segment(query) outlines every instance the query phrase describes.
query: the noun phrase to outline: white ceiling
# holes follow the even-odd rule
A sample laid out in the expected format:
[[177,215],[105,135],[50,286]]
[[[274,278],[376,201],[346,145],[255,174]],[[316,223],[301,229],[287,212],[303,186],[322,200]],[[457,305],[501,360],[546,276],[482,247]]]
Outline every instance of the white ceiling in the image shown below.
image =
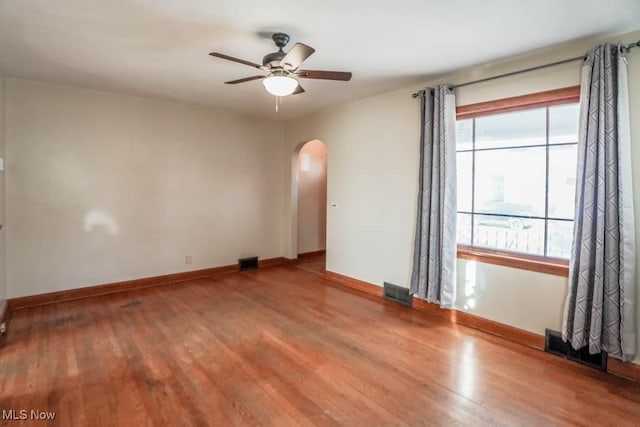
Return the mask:
[[[476,64],[501,58],[584,36],[633,30],[640,27],[640,0],[396,0],[302,0],[287,2],[263,0],[0,0],[0,71],[10,76],[151,97],[212,105],[272,118],[290,118],[320,109],[425,81],[431,76]],[[217,51],[259,63],[265,54],[276,50],[268,35],[276,30],[291,34],[290,46],[299,41],[314,47],[317,52],[304,64],[304,68],[354,72],[350,83],[302,80],[306,94],[286,98],[279,114],[274,113],[274,98],[266,93],[259,80],[234,86],[224,85],[224,81],[257,74],[255,69],[207,56],[210,51]]]

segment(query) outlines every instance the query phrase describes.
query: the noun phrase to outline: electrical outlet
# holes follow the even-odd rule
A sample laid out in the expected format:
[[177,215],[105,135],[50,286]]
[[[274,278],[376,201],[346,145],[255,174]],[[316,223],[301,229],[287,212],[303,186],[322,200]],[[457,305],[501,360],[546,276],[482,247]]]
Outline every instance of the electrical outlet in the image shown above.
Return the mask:
[[2,323],[0,323],[0,334],[4,335],[6,332],[6,323],[4,322]]
[[192,256],[186,256],[186,259],[185,260],[187,265],[190,265],[192,262]]

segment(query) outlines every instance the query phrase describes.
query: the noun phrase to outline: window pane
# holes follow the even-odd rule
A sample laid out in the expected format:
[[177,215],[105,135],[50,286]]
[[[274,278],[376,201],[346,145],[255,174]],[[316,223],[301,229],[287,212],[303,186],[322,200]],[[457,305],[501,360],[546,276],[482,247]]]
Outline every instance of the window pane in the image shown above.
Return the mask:
[[579,104],[569,104],[552,107],[549,107],[549,144],[568,143],[576,143],[578,140],[579,116]]
[[546,113],[544,108],[528,110],[480,117],[476,118],[476,149],[518,146],[541,145],[546,144]]
[[456,121],[456,150],[469,150],[473,148],[472,145],[473,132],[472,128],[473,124],[473,119],[468,119],[464,120]]
[[499,216],[475,215],[474,232],[474,240],[473,245],[483,247],[501,250],[533,254],[544,255],[544,220],[538,219],[527,219]]
[[547,256],[559,258],[570,258],[572,245],[573,233],[573,221],[555,221],[549,220],[548,224],[547,239]]
[[577,158],[577,145],[570,145],[566,146],[555,146],[549,147],[549,217],[573,219],[575,206],[574,205],[576,180]]
[[471,245],[471,214],[463,214],[457,213],[457,243]]
[[546,152],[544,147],[476,151],[475,180],[475,212],[481,212],[529,216],[544,216],[545,208],[545,192]]
[[470,212],[472,208],[472,152],[463,152],[461,153],[457,153],[457,161],[456,165],[457,177],[457,211],[466,211]]

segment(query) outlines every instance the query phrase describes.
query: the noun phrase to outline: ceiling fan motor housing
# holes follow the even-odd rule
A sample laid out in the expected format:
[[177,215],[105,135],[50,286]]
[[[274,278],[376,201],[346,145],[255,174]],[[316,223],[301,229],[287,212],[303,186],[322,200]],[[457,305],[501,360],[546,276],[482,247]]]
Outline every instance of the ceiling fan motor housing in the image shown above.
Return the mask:
[[285,55],[285,52],[281,51],[276,52],[270,53],[264,56],[262,61],[264,66],[266,66],[271,63],[277,62],[279,63]]
[[272,62],[275,66],[277,61],[279,63],[285,55],[283,49],[289,42],[290,38],[287,34],[283,33],[274,33],[271,38],[279,49],[277,52],[270,53],[263,57],[262,61],[264,66],[266,66]]

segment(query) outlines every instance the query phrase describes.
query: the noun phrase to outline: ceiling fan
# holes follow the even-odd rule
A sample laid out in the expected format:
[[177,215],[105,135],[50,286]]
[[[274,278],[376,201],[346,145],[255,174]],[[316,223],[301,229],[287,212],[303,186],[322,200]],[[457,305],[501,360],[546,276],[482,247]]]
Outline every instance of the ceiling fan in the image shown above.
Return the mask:
[[285,33],[276,33],[271,36],[279,51],[265,55],[261,65],[217,52],[213,52],[208,55],[250,66],[267,72],[267,75],[258,75],[225,82],[225,84],[235,84],[262,79],[266,90],[273,95],[280,97],[299,94],[306,92],[299,84],[295,77],[313,79],[345,81],[349,81],[353,73],[347,72],[308,70],[300,69],[301,64],[316,51],[313,48],[301,43],[297,43],[287,52],[282,51],[291,38]]

